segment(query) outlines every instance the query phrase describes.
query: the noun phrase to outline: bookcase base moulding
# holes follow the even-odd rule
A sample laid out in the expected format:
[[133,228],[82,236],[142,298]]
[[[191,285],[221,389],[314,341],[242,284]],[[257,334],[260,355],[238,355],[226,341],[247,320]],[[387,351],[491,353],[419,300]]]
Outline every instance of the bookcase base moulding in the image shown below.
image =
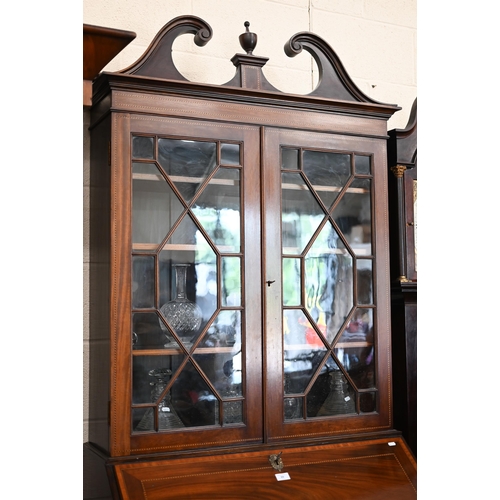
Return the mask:
[[285,44],[285,52],[292,57],[304,49],[312,55],[321,73],[317,88],[308,95],[285,94],[274,88],[261,71],[268,58],[253,55],[257,37],[247,26],[239,41],[245,53],[234,55],[235,77],[224,86],[189,82],[174,67],[171,47],[178,35],[193,34],[196,45],[206,45],[212,36],[211,27],[198,17],[186,16],[167,22],[140,60],[121,72],[100,74],[93,82],[91,129],[90,308],[90,424],[86,453],[107,470],[114,499],[213,498],[416,498],[416,463],[400,433],[393,428],[387,156],[387,120],[400,107],[374,101],[357,89],[329,44],[310,32],[297,33]]

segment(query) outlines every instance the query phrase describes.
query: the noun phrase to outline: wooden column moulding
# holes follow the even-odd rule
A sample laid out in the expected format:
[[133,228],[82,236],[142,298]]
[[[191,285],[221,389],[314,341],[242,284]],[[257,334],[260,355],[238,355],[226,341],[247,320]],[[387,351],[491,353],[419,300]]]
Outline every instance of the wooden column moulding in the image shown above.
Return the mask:
[[[167,23],[136,62],[118,73],[102,72],[93,82],[91,126],[91,340],[89,449],[108,469],[113,496],[119,500],[155,498],[298,498],[416,498],[416,462],[393,424],[390,307],[387,141],[387,121],[400,107],[373,100],[358,90],[330,45],[313,33],[301,32],[290,38],[284,50],[291,57],[306,49],[317,62],[320,73],[318,86],[307,95],[282,93],[268,81],[261,70],[269,59],[254,54],[258,38],[247,21],[240,40],[243,51],[231,59],[236,69],[234,77],[222,86],[188,81],[175,67],[171,50],[177,37],[190,33],[201,47],[212,38],[212,27],[196,16],[181,16]],[[189,268],[180,288],[182,301],[205,307],[196,335],[182,336],[163,306],[174,303],[173,269],[181,265]],[[224,318],[230,317],[237,336],[230,342]],[[215,299],[207,294],[210,273],[215,293]],[[221,222],[220,213],[232,212],[230,222]],[[310,294],[322,287],[326,290],[311,301]]]
[[[396,129],[389,131],[388,152],[389,167],[392,174],[390,181],[391,187],[396,196],[391,213],[395,222],[397,216],[397,223],[394,227],[394,237],[392,241],[398,241],[398,246],[392,250],[399,256],[398,267],[393,266],[392,273],[396,280],[403,282],[416,281],[417,272],[416,267],[416,224],[415,219],[416,215],[414,207],[416,202],[417,160],[417,99],[414,100],[407,126],[403,129]],[[394,259],[393,264],[397,264]]]

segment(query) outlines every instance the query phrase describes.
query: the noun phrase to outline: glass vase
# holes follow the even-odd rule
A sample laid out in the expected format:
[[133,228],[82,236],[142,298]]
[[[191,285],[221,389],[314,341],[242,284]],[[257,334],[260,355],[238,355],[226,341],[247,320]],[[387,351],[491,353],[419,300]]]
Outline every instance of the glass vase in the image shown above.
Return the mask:
[[347,381],[340,370],[335,370],[330,373],[330,392],[316,416],[329,416],[334,415],[356,413],[355,402],[350,393]]
[[[198,305],[187,298],[186,289],[186,285],[188,264],[174,264],[173,266],[175,273],[175,286],[174,299],[164,304],[159,310],[164,316],[170,326],[180,338],[184,345],[188,346],[192,344],[193,339],[200,327],[202,319],[202,313],[201,309]],[[167,348],[170,344],[165,345]]]
[[[137,426],[135,430],[140,431],[151,431],[155,430],[154,417],[154,410],[158,415],[158,430],[166,430],[185,427],[183,423],[172,405],[170,393],[168,391],[155,410],[151,408],[148,409]],[[154,381],[150,382],[151,390],[151,402],[156,403],[166,387],[169,379],[172,373],[170,369],[158,368],[149,371],[149,376],[154,377]]]

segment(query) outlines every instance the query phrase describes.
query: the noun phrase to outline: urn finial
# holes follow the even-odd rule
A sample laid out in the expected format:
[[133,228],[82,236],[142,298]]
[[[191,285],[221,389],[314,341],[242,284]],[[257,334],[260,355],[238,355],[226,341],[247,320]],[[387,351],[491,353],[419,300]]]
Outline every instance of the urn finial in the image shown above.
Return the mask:
[[250,22],[245,21],[244,25],[246,29],[245,33],[241,34],[239,37],[240,44],[245,51],[249,55],[253,55],[252,53],[257,43],[257,35],[249,31]]

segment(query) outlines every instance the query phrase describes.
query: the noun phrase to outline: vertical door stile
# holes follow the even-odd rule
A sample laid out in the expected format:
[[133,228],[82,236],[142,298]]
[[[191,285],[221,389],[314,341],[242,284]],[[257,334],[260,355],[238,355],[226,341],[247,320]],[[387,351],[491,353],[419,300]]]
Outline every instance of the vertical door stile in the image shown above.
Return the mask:
[[119,113],[113,116],[113,140],[111,144],[111,202],[111,275],[116,277],[111,284],[110,292],[111,358],[110,417],[111,453],[117,455],[129,454],[130,448],[130,436],[128,431],[130,418],[130,398],[122,396],[130,394],[131,381],[130,360],[130,323],[131,291],[130,279],[131,261],[130,253],[131,237],[130,225],[131,215],[131,175],[127,160],[130,150],[130,114]]
[[263,146],[262,172],[263,208],[263,232],[264,272],[262,282],[265,308],[263,317],[264,321],[265,393],[266,437],[271,437],[280,431],[274,426],[280,425],[283,405],[283,390],[282,373],[283,369],[282,354],[282,307],[281,295],[282,291],[281,278],[281,210],[279,152],[279,131],[275,129],[264,129]]

